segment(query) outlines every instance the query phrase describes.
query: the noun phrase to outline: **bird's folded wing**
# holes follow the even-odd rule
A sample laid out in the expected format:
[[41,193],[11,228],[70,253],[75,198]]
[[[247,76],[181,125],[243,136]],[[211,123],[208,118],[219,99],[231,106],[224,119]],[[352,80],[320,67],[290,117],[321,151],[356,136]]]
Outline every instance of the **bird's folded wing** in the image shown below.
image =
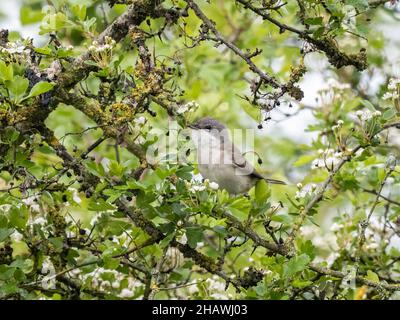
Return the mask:
[[266,180],[268,183],[275,184],[281,184],[286,185],[286,183],[280,180],[273,179],[267,178],[262,175],[255,170],[255,169],[245,158],[234,145],[232,148],[232,152],[233,166],[237,169],[239,174],[248,175],[249,175],[255,178],[262,179]]

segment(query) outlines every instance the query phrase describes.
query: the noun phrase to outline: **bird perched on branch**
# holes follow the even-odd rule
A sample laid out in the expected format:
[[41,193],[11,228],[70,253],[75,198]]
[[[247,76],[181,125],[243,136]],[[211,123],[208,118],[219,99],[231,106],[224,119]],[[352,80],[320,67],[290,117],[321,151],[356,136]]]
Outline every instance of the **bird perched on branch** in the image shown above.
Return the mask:
[[254,167],[250,164],[236,147],[230,139],[228,130],[223,124],[214,119],[208,117],[201,119],[187,126],[192,129],[192,139],[197,149],[197,154],[198,168],[202,177],[216,183],[231,194],[238,194],[245,193],[255,185],[258,180],[264,180],[272,184],[286,184],[285,182],[278,180],[267,178],[256,171]]

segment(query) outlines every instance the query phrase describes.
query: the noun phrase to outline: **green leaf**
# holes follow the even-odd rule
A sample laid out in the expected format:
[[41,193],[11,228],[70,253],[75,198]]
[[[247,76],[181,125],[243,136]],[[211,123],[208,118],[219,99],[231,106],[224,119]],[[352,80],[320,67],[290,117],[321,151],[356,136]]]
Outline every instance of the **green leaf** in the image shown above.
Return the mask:
[[369,4],[367,0],[348,0],[347,3],[347,5],[350,5],[359,10],[364,10],[368,8],[369,6]]
[[374,112],[376,111],[375,107],[373,105],[370,101],[362,99],[361,102],[362,105],[368,109],[370,110],[368,111]]
[[106,173],[102,164],[100,162],[99,164],[95,162],[89,161],[88,161],[84,163],[89,172],[101,178],[102,176],[103,178],[106,174]]
[[11,97],[17,103],[19,103],[27,90],[29,86],[29,80],[23,77],[19,76],[14,76],[13,81],[7,82],[6,86],[9,90]]
[[49,241],[54,247],[57,252],[61,252],[63,248],[64,242],[62,237],[53,237],[48,239]]
[[129,189],[136,190],[146,190],[146,185],[145,185],[139,181],[134,180],[130,180],[127,182],[127,186]]
[[159,244],[161,249],[163,249],[167,247],[175,236],[175,232],[172,232],[168,234],[165,238],[161,240]]
[[256,203],[260,206],[266,203],[271,195],[271,190],[268,184],[265,180],[259,180],[256,185],[255,190],[255,199]]
[[1,242],[8,238],[14,231],[14,229],[12,228],[0,228],[0,242]]
[[83,21],[85,19],[86,15],[87,9],[85,5],[75,5],[71,7],[71,12],[81,20]]
[[120,263],[119,259],[117,259],[107,256],[109,257],[103,257],[103,261],[104,265],[103,265],[105,269],[109,269],[112,270],[117,269]]
[[188,242],[189,246],[194,249],[196,248],[198,242],[201,242],[203,239],[203,229],[199,227],[195,226],[193,227],[187,227],[186,230],[186,235]]
[[33,86],[33,87],[30,92],[30,94],[24,99],[27,99],[33,97],[38,96],[51,90],[54,88],[54,84],[47,82],[43,81],[45,82],[40,82]]
[[52,51],[53,50],[49,47],[43,47],[39,48],[35,48],[35,52],[36,52],[40,54],[47,55],[51,55]]
[[22,6],[20,10],[20,20],[22,25],[25,25],[32,24],[40,22],[45,15],[42,11],[38,10],[34,10],[29,6]]
[[16,141],[18,138],[20,134],[14,127],[7,127],[4,131],[3,137],[3,141],[1,141],[7,144],[10,144]]
[[322,25],[323,19],[322,17],[312,17],[314,18],[309,18],[305,19],[304,23],[306,24],[313,25]]
[[0,79],[2,79],[4,81],[9,81],[13,80],[13,69],[12,64],[8,64],[8,66],[4,61],[0,61]]
[[49,12],[45,17],[43,17],[41,25],[39,34],[42,35],[52,32],[61,30],[62,29],[67,26],[68,22],[69,22],[67,17],[64,13],[60,12],[56,13]]
[[12,262],[10,266],[18,268],[24,273],[26,274],[32,271],[33,269],[34,264],[33,260],[29,259],[26,259],[19,257],[17,259]]
[[183,166],[176,171],[176,175],[180,178],[186,180],[190,180],[192,177],[192,172],[194,168],[191,166]]
[[312,261],[316,255],[316,249],[312,243],[311,240],[304,241],[306,242],[301,243],[300,247],[300,251],[303,253],[307,254],[310,258]]
[[18,228],[23,229],[24,229],[27,223],[29,216],[29,212],[26,206],[25,207],[24,205],[19,208],[15,207],[12,207],[9,212],[9,220],[11,225]]
[[306,254],[300,254],[302,255],[292,257],[284,266],[283,271],[283,275],[288,278],[293,276],[297,273],[302,271],[306,269],[307,266],[310,261],[310,257]]
[[382,118],[385,120],[389,120],[395,116],[396,114],[396,110],[394,108],[390,108],[388,109],[383,113]]
[[311,161],[315,159],[315,156],[311,155],[303,155],[299,157],[293,164],[294,167],[299,167],[311,162]]
[[88,205],[88,210],[93,211],[101,211],[114,210],[115,208],[114,206],[104,200],[105,199],[99,198],[100,199],[91,198],[91,200]]
[[276,214],[271,217],[271,221],[273,221],[281,223],[285,225],[292,225],[290,224],[294,221],[293,220],[290,215],[284,214]]
[[367,273],[366,279],[367,279],[373,282],[378,282],[378,283],[380,282],[379,277],[376,273],[370,270],[368,270]]
[[314,282],[310,281],[304,281],[297,279],[295,279],[292,283],[293,287],[300,288],[304,288],[312,284]]
[[17,268],[6,266],[8,265],[3,264],[1,265],[0,266],[0,280],[8,280],[12,278],[16,269]]

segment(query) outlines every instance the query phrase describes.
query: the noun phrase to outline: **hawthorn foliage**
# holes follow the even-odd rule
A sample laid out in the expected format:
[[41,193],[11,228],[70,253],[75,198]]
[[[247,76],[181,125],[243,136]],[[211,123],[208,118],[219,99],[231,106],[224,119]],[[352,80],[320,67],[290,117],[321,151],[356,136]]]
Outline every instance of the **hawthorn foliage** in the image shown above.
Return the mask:
[[[37,40],[23,38],[13,30],[0,30],[0,299],[13,299],[394,299],[399,297],[400,178],[397,164],[400,102],[400,83],[398,66],[385,51],[396,43],[381,27],[388,24],[398,29],[398,1],[362,0],[262,0],[164,0],[24,0],[20,12],[21,23],[37,29]],[[288,181],[288,186],[270,186],[261,183],[246,195],[230,196],[212,182],[198,179],[193,155],[183,132],[190,121],[206,115],[219,119],[231,128],[255,127],[271,129],[272,135],[256,134],[254,147],[262,158],[256,168]],[[305,112],[313,116],[313,123],[306,128],[314,134],[311,142],[303,143],[278,131],[285,130],[285,119],[300,118]],[[305,104],[304,77],[315,71],[316,62],[325,82],[314,105]],[[166,140],[173,141],[174,148],[162,148]]]

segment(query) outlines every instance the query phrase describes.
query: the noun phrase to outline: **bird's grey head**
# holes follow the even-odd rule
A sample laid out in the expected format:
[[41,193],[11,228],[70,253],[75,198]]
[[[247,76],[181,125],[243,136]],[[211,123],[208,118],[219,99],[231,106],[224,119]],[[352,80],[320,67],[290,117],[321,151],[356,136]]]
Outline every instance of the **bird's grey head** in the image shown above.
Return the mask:
[[226,130],[226,127],[221,123],[214,119],[209,117],[205,117],[187,126],[189,127],[196,130],[206,130],[211,131],[216,130],[220,132]]

